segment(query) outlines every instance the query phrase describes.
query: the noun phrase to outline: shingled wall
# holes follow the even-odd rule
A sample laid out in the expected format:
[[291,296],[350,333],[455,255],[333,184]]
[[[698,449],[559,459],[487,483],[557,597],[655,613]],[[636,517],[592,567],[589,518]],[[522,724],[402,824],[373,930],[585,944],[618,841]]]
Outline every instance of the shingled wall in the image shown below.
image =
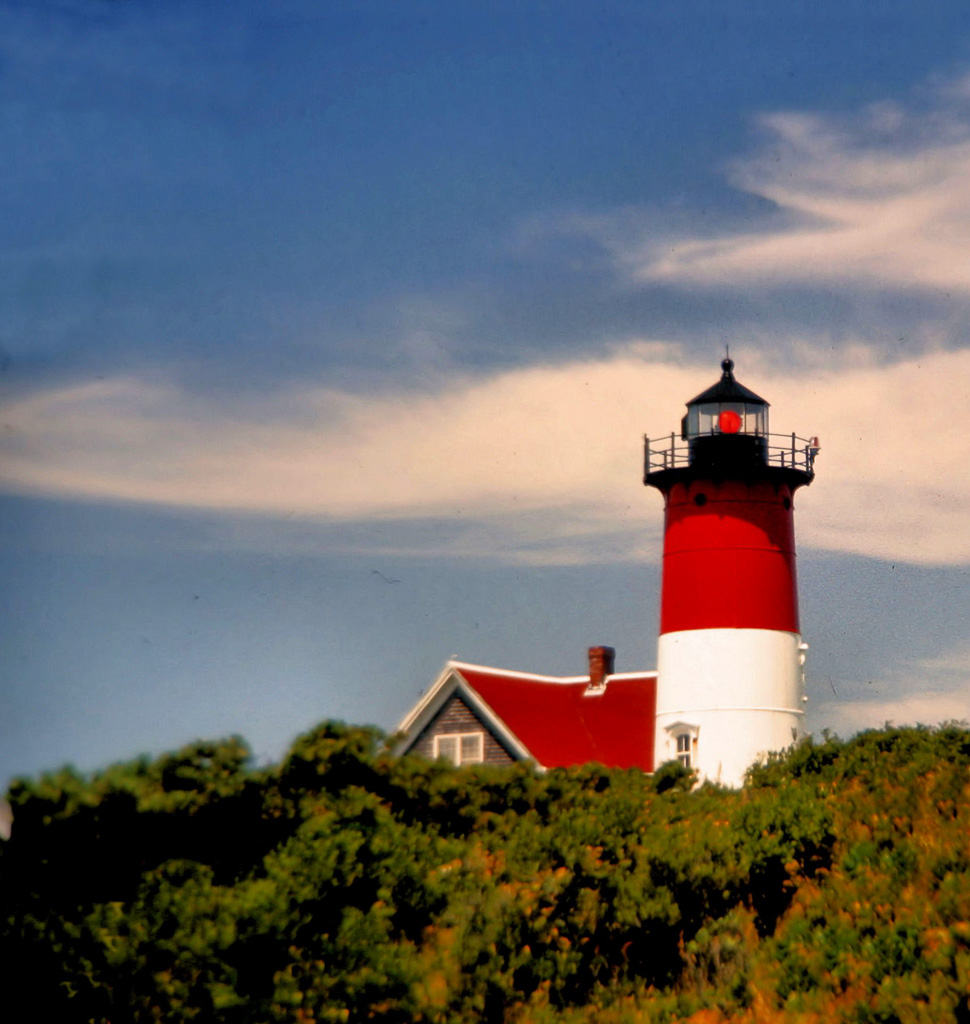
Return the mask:
[[433,757],[433,737],[440,734],[480,731],[484,733],[484,763],[500,765],[512,763],[516,760],[460,696],[456,693],[451,696],[421,734],[410,750],[421,754],[429,758]]

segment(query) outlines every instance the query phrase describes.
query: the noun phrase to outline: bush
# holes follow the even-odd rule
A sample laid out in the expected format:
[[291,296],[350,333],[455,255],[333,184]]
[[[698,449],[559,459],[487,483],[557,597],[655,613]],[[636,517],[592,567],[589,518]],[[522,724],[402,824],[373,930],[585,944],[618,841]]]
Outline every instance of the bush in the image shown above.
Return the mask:
[[970,975],[970,877],[966,849],[970,736],[963,728],[870,731],[845,742],[826,737],[754,768],[741,792],[702,786],[676,761],[649,776],[592,765],[537,774],[528,766],[458,768],[383,752],[378,731],[327,723],[298,740],[279,767],[254,769],[242,740],[201,743],[153,761],[141,760],[86,777],[70,770],[16,782],[8,793],[16,815],[13,837],[0,847],[0,955],[38,1016],[65,1021],[510,1021],[750,1021],[768,1019],[965,1021]]

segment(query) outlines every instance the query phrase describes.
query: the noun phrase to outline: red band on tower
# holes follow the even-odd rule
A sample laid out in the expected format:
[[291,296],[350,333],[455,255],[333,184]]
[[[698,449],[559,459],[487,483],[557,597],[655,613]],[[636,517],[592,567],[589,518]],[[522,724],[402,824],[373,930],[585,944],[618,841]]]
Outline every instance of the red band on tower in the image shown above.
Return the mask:
[[732,628],[772,629],[795,633],[799,631],[791,490],[786,486],[777,487],[769,482],[714,481],[696,480],[689,484],[675,483],[667,493],[660,633],[691,629]]

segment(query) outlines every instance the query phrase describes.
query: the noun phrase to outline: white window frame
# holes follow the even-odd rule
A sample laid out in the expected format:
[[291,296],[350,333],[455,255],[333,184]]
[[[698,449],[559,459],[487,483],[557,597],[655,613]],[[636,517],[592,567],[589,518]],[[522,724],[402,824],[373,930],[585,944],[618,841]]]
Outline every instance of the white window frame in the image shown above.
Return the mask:
[[683,721],[678,721],[666,727],[666,731],[669,736],[667,749],[671,759],[679,761],[683,766],[689,769],[698,769],[699,726]]
[[[441,733],[437,734],[433,737],[433,755],[435,759],[443,757],[450,761],[455,766],[484,762],[484,730],[473,731]],[[441,750],[441,740],[447,740],[454,741],[454,754]],[[465,755],[466,740],[476,740],[476,748],[472,753]]]

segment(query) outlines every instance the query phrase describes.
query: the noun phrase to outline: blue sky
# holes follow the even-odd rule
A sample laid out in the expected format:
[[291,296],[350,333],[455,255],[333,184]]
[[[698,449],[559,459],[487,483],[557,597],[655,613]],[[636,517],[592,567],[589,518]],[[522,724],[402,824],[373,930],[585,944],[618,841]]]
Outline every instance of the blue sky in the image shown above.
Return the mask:
[[970,16],[962,3],[457,3],[453,2],[0,2],[0,562],[0,777],[74,763],[84,769],[203,737],[242,732],[261,758],[277,758],[294,735],[328,716],[392,728],[449,656],[532,671],[581,672],[589,643],[614,643],[620,670],[655,664],[661,501],[639,484],[640,435],[670,432],[687,400],[713,380],[726,343],[742,381],[772,401],[772,429],[822,437],[817,481],[797,503],[804,633],[811,644],[809,726],[847,733],[870,724],[970,717],[970,485],[964,412],[970,397]]

